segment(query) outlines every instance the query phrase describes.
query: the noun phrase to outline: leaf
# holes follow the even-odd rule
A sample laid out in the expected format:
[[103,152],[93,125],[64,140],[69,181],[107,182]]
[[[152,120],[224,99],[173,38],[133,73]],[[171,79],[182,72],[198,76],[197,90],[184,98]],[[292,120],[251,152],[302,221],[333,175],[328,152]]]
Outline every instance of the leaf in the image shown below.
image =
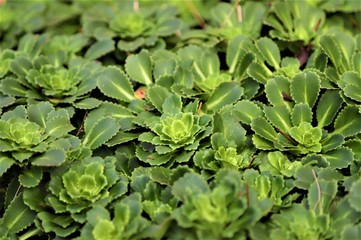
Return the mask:
[[125,68],[126,71],[129,76],[134,80],[140,83],[147,85],[149,85],[153,83],[152,76],[152,61],[149,54],[147,50],[142,50],[140,53],[131,55],[126,59]]
[[73,125],[72,126],[70,122],[68,116],[58,116],[48,120],[47,125],[45,129],[47,134],[52,137],[57,138],[61,137],[65,135],[74,129],[75,129]]
[[360,195],[361,189],[361,179],[359,179],[353,183],[351,187],[350,191],[348,195],[348,202],[350,203],[351,207],[353,207],[356,211],[361,212],[361,193]]
[[109,97],[128,102],[136,98],[134,96],[134,91],[130,82],[126,75],[118,68],[113,66],[108,66],[103,72],[98,79],[98,87],[103,94]]
[[227,47],[226,62],[229,68],[229,73],[233,73],[234,72],[239,61],[241,57],[242,56],[243,56],[245,50],[243,48],[243,43],[249,41],[249,38],[244,35],[238,35],[230,40]]
[[113,137],[118,131],[120,127],[113,118],[109,117],[103,117],[91,127],[88,131],[86,129],[85,136],[83,142],[84,145],[92,149],[95,149],[102,145],[107,141]]
[[58,149],[51,149],[49,150],[40,156],[33,158],[32,162],[32,165],[37,166],[48,167],[59,166],[63,163],[64,163],[66,159],[66,155],[64,150]]
[[251,125],[253,131],[258,135],[272,142],[275,142],[277,138],[277,133],[272,126],[266,119],[262,117],[258,117],[258,118],[253,119]]
[[185,174],[174,183],[172,189],[172,193],[178,200],[185,201],[195,197],[199,194],[205,193],[209,193],[210,191],[209,187],[206,181],[199,175],[195,173],[191,172]]
[[33,66],[32,64],[27,58],[23,57],[19,57],[15,59],[10,63],[10,70],[15,74],[20,77],[24,77]]
[[340,147],[340,148],[329,151],[326,153],[321,155],[330,163],[330,167],[332,168],[339,169],[348,167],[353,159],[353,155],[352,150],[346,147]]
[[23,173],[19,175],[19,181],[21,184],[23,186],[28,188],[37,186],[40,182],[42,178],[43,174],[43,172],[41,168],[35,167],[30,168],[32,169],[27,169],[23,171]]
[[334,130],[333,134],[341,134],[345,137],[349,137],[361,132],[361,114],[356,106],[347,106],[340,112],[336,119],[334,123],[334,127],[335,131]]
[[326,181],[322,179],[318,179],[318,180],[313,182],[310,187],[308,193],[308,202],[310,209],[314,210],[317,214],[327,214],[330,210],[330,206],[332,202],[335,197],[337,190],[337,181]]
[[301,166],[297,171],[295,175],[296,180],[294,181],[294,185],[298,188],[308,190],[311,185],[314,181],[314,176],[312,172],[313,171],[312,167],[308,166]]
[[169,96],[164,100],[164,102],[162,105],[162,109],[164,113],[176,114],[177,113],[181,112],[182,106],[182,100],[180,96],[174,94]]
[[115,50],[115,42],[111,39],[103,39],[105,40],[101,40],[91,45],[89,49],[87,50],[85,54],[85,58],[89,60],[94,60],[99,58]]
[[241,100],[243,101],[240,101],[235,104],[232,112],[235,117],[240,121],[243,123],[250,125],[253,119],[257,118],[258,117],[262,117],[263,113],[260,107],[256,104],[250,101],[245,100]]
[[292,126],[290,113],[287,109],[286,107],[274,107],[266,106],[264,109],[264,111],[266,118],[270,121],[272,125],[286,132],[290,132],[289,131]]
[[1,92],[8,96],[25,97],[27,92],[27,89],[22,85],[14,78],[10,77],[8,77],[3,79],[2,79],[0,83],[1,83],[0,88]]
[[318,127],[322,127],[327,126],[333,121],[333,119],[342,105],[343,102],[341,97],[340,96],[338,91],[326,91],[320,98],[319,102],[318,103],[316,113],[316,117],[318,125]]
[[47,118],[49,113],[54,109],[50,102],[40,102],[40,103],[32,105],[29,106],[27,110],[29,120],[36,123],[37,124],[42,127],[45,128],[47,124]]
[[328,137],[322,141],[322,150],[323,152],[327,152],[341,146],[345,141],[344,142],[344,137],[340,134],[335,134]]
[[75,108],[80,109],[87,109],[85,110],[97,108],[102,102],[99,100],[95,98],[86,98],[76,102],[73,104]]
[[266,37],[265,37],[258,39],[255,43],[256,46],[269,65],[274,67],[276,70],[280,67],[279,64],[281,61],[280,51],[276,43],[270,39]]
[[339,67],[342,62],[342,57],[341,52],[338,45],[336,44],[335,39],[334,37],[326,35],[322,35],[319,41],[319,43],[320,45],[323,50],[331,60],[335,67]]
[[297,103],[305,103],[312,107],[315,103],[318,97],[321,85],[321,82],[317,74],[313,72],[302,72],[304,73],[299,73],[297,74],[292,78],[290,87],[291,93],[293,100]]
[[16,161],[8,157],[2,153],[0,153],[0,178],[14,163],[15,165]]
[[307,122],[312,123],[312,110],[309,106],[309,105],[303,103],[299,103],[295,105],[292,111],[291,119],[292,119],[293,126],[297,126],[301,123],[303,122]]
[[272,72],[264,66],[264,65],[257,62],[253,62],[248,68],[247,71],[248,75],[254,79],[256,81],[262,84],[266,84],[271,76],[272,76]]
[[[289,108],[290,104],[289,100],[293,101],[290,95],[290,85],[289,81],[286,77],[282,76],[275,76],[273,79],[269,80],[265,86],[265,90],[268,101],[274,106],[286,106]],[[284,98],[286,94],[290,98],[286,99]]]
[[23,203],[23,201],[22,194],[18,194],[13,200],[5,211],[5,212],[2,219],[2,226],[8,227],[7,228],[10,234],[11,233],[17,233],[21,231],[31,225],[34,221],[36,215],[35,212],[31,211],[31,209]]
[[216,111],[220,109],[224,106],[228,104],[231,104],[235,102],[240,99],[243,93],[243,89],[234,82],[225,82],[221,84],[216,88],[211,96],[205,104],[204,106],[206,110],[212,111]]
[[110,139],[106,144],[108,146],[113,146],[128,142],[138,138],[139,134],[140,133],[136,133],[124,132],[120,131]]
[[158,111],[162,112],[162,106],[166,98],[171,95],[170,94],[169,91],[165,88],[161,86],[157,85],[153,85],[153,86],[149,88],[148,93],[148,97],[152,104],[156,107]]

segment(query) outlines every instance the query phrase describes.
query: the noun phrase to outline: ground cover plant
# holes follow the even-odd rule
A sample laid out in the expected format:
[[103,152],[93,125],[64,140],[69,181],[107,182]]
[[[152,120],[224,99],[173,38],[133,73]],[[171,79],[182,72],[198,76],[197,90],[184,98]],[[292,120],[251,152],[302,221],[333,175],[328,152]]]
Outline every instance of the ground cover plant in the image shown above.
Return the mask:
[[306,239],[315,240],[340,239],[349,240],[361,238],[361,3],[355,0],[244,1],[197,0],[177,1],[155,0],[89,1],[78,0],[32,1],[0,0],[0,239],[82,239],[86,240],[151,239]]

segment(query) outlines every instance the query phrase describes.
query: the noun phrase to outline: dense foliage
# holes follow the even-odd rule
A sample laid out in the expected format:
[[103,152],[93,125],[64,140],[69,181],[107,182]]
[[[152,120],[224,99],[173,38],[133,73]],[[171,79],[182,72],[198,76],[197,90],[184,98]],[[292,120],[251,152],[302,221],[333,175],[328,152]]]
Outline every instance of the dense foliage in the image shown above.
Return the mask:
[[96,240],[141,239],[325,239],[361,239],[361,3],[355,0],[243,1],[198,0],[176,1],[159,0],[93,1],[74,0],[38,1],[0,0],[0,239],[92,239]]

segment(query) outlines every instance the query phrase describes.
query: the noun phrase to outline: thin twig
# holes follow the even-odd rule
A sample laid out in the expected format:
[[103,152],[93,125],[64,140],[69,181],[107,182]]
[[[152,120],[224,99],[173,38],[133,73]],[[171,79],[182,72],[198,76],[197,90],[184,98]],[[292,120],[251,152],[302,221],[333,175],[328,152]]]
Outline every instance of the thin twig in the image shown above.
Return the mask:
[[200,115],[201,114],[202,102],[200,102],[197,110],[197,115]]
[[139,1],[138,0],[134,0],[133,3],[133,9],[135,12],[139,11]]
[[237,12],[237,16],[238,22],[242,23],[243,19],[243,17],[241,5],[238,5],[236,8]]
[[198,24],[201,28],[205,28],[206,26],[206,25],[205,21],[196,7],[193,2],[193,0],[189,0],[191,1],[186,1],[186,5],[189,10],[198,23]]
[[287,139],[292,145],[296,146],[299,144],[287,134],[281,130],[282,129],[277,128],[277,131]]
[[315,180],[315,182],[318,192],[318,199],[314,207],[313,211],[315,211],[315,210],[318,205],[320,209],[320,213],[322,213],[321,198],[321,190],[316,174],[314,170],[312,169],[313,176]]
[[87,117],[88,112],[86,112],[84,116],[81,124],[76,134],[76,136],[79,136],[82,131],[83,131],[85,118]]
[[[238,8],[240,0],[236,0],[234,5],[231,10],[228,14],[224,20],[221,25],[222,28],[227,20],[228,22],[230,18],[234,11],[237,10],[237,17],[239,22],[242,22],[243,18],[242,15],[242,11],[239,16],[238,10],[239,12]],[[241,17],[241,21],[240,19],[239,17]],[[241,8],[240,9],[241,11]]]

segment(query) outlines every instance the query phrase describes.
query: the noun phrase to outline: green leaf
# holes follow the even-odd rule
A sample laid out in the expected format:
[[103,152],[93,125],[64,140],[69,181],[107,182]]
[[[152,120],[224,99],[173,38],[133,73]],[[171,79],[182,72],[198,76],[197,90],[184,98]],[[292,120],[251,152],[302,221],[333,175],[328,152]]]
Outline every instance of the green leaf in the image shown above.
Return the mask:
[[339,67],[342,63],[342,57],[341,52],[339,47],[336,43],[334,37],[326,35],[322,35],[319,41],[319,43],[320,45],[323,50],[331,60],[335,67]]
[[348,197],[348,200],[350,204],[356,211],[361,212],[361,179],[359,179],[353,183],[350,190]]
[[311,123],[312,121],[312,110],[309,106],[309,105],[302,103],[297,103],[292,110],[291,118],[292,120],[293,126],[297,126],[301,123],[303,122],[307,122]]
[[134,91],[130,82],[126,75],[118,68],[113,66],[108,66],[103,72],[98,79],[98,87],[103,94],[109,97],[128,102],[136,98],[134,96]]
[[32,105],[29,106],[27,110],[28,114],[28,117],[30,121],[34,122],[40,126],[44,128],[46,127],[47,123],[47,118],[49,113],[54,109],[50,102],[40,102],[40,103]]
[[32,169],[25,169],[21,175],[19,175],[19,181],[21,184],[23,186],[28,188],[37,186],[40,182],[42,178],[43,174],[43,172],[41,168],[35,167],[30,168]]
[[32,165],[37,166],[48,167],[59,166],[63,163],[64,163],[66,159],[66,155],[64,150],[58,149],[52,149],[50,150],[49,150],[40,156],[33,158],[32,163]]
[[240,99],[243,93],[243,89],[234,82],[226,82],[221,84],[216,88],[211,96],[205,104],[205,109],[211,111],[216,111],[228,104],[232,104],[233,103]]
[[14,163],[15,165],[16,161],[8,157],[2,153],[0,153],[0,178]]
[[276,43],[270,39],[266,37],[265,37],[258,39],[255,43],[256,47],[257,47],[261,54],[265,59],[267,63],[271,66],[273,66],[276,70],[280,67],[279,64],[281,61],[280,51]]
[[182,106],[182,100],[180,96],[174,94],[169,96],[164,100],[164,102],[162,105],[162,109],[164,113],[176,114],[177,113],[181,112]]
[[322,214],[326,214],[329,212],[330,206],[336,194],[337,190],[337,181],[326,181],[322,179],[318,179],[316,183],[316,181],[312,183],[309,189],[308,194],[308,202],[310,209],[314,210],[317,213],[321,215]]
[[148,97],[151,102],[158,110],[158,111],[162,112],[162,106],[166,98],[171,95],[170,94],[169,91],[165,88],[161,86],[157,85],[153,85],[153,86],[149,88],[148,93]]
[[59,116],[48,120],[46,128],[46,133],[47,133],[52,137],[57,138],[61,137],[65,135],[74,129],[76,129],[71,124],[68,116]]
[[226,62],[229,68],[229,73],[233,73],[235,71],[237,64],[238,64],[240,59],[243,55],[245,51],[243,48],[243,43],[248,42],[249,40],[249,38],[244,35],[238,35],[229,41],[227,48]]
[[83,142],[84,145],[92,149],[95,149],[102,145],[107,141],[113,137],[118,131],[120,127],[113,118],[109,117],[103,117],[91,127],[88,131],[86,129],[85,134],[85,136]]
[[265,64],[261,64],[257,62],[253,62],[249,67],[247,70],[248,75],[254,79],[256,81],[262,84],[266,84],[271,77],[272,76],[272,72],[263,65]]
[[14,78],[10,77],[8,77],[3,79],[2,79],[0,83],[1,83],[0,88],[1,92],[8,96],[25,97],[27,92],[27,89],[22,85]]
[[292,126],[290,113],[286,107],[274,107],[266,106],[264,109],[264,111],[266,118],[270,121],[272,125],[284,131],[285,132],[289,132],[289,131]]
[[260,117],[264,114],[263,113],[260,107],[256,104],[250,101],[245,100],[241,100],[243,101],[240,101],[235,104],[232,112],[235,117],[240,121],[243,123],[250,125],[253,119]]
[[131,141],[138,138],[139,134],[137,133],[135,133],[125,132],[120,131],[110,139],[106,144],[108,146],[113,146],[124,143]]
[[344,227],[342,231],[342,235],[341,240],[345,240],[358,239],[360,235],[361,231],[361,225],[360,223],[354,226],[352,225],[348,225]]
[[102,102],[99,100],[95,98],[85,98],[87,99],[83,99],[73,104],[75,108],[82,109],[87,109],[85,110],[92,109],[93,109],[99,106]]
[[258,117],[258,118],[253,119],[251,125],[253,131],[258,135],[272,142],[275,142],[277,138],[277,133],[272,126],[266,119],[262,117]]
[[191,172],[190,173],[186,173],[183,177],[179,178],[173,185],[172,190],[172,194],[178,199],[182,201],[184,201],[195,197],[199,194],[205,193],[209,193],[210,191],[209,187],[206,181],[199,175],[195,173]]
[[113,40],[109,39],[103,39],[105,40],[101,40],[91,45],[91,46],[87,51],[85,54],[85,58],[89,60],[94,60],[99,58],[115,50],[115,43]]
[[313,171],[312,167],[308,166],[301,166],[297,171],[295,175],[296,180],[294,181],[294,185],[298,188],[308,190],[311,185],[314,181],[314,176],[312,171]]
[[10,70],[15,74],[20,77],[24,77],[33,66],[32,64],[27,58],[23,57],[18,57],[10,63]]
[[[282,76],[275,76],[274,78],[267,82],[265,86],[265,90],[268,101],[274,106],[287,106],[289,109],[290,102],[287,101],[292,101],[292,99],[290,95],[290,85],[289,81],[286,77]],[[284,98],[287,96],[289,98]]]
[[341,97],[340,96],[338,91],[326,91],[320,98],[320,99],[317,106],[316,115],[318,126],[318,127],[322,127],[327,126],[332,122],[334,118],[341,106],[343,102]]
[[142,50],[141,52],[137,54],[131,55],[126,59],[125,68],[127,73],[131,78],[132,79],[140,83],[147,85],[149,85],[153,83],[152,76],[152,61],[149,54],[147,50]]
[[318,97],[321,85],[321,82],[317,74],[313,72],[308,72],[304,73],[299,73],[297,74],[292,78],[290,87],[291,93],[293,100],[297,103],[305,103],[312,107],[315,103]]
[[327,152],[327,153],[321,155],[330,163],[330,167],[333,168],[339,169],[348,167],[353,159],[353,155],[352,150],[346,147],[341,147],[336,149]]
[[336,119],[334,123],[334,127],[335,131],[334,130],[333,134],[341,134],[345,137],[349,137],[361,132],[361,114],[356,106],[347,106],[340,112]]
[[5,212],[2,219],[2,226],[8,227],[7,228],[10,234],[11,233],[17,233],[21,231],[31,225],[34,221],[36,215],[29,207],[25,205],[23,201],[22,194],[18,194],[13,200],[5,211]]
[[323,152],[327,152],[341,146],[345,141],[344,142],[344,137],[340,134],[335,134],[328,137],[322,141],[322,150]]

